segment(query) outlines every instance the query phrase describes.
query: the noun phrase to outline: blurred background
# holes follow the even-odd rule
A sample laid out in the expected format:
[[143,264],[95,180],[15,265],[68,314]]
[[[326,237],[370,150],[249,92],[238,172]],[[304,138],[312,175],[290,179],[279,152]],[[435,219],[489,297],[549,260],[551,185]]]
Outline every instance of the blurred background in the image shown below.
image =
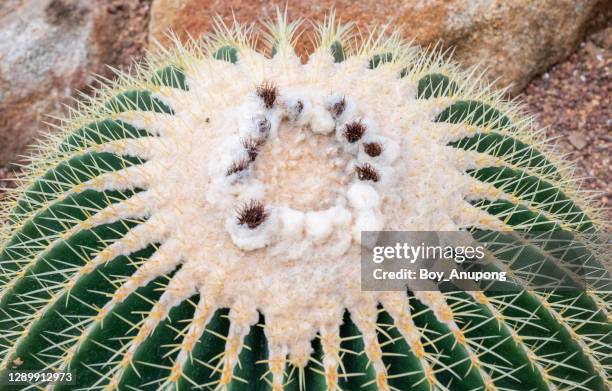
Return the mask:
[[[401,29],[404,37],[424,46],[439,42],[445,48],[454,48],[454,59],[467,66],[481,63],[487,70],[487,78],[497,81],[497,87],[510,86],[508,96],[523,100],[572,161],[577,162],[578,176],[585,177],[584,188],[598,191],[598,205],[609,207],[612,201],[612,120],[610,115],[612,86],[612,0],[367,0],[291,0],[273,1],[251,0],[0,0],[0,187],[11,186],[11,178],[27,148],[41,132],[47,131],[73,104],[78,91],[91,92],[92,74],[112,76],[109,66],[125,70],[153,47],[153,41],[168,42],[166,32],[173,29],[182,39],[213,31],[213,16],[220,15],[227,24],[234,18],[243,23],[274,17],[276,6],[287,7],[290,19],[320,20],[334,8],[340,21],[356,23],[363,31],[369,26],[390,24]],[[303,35],[297,47],[301,54],[307,53],[311,47],[308,35]]]

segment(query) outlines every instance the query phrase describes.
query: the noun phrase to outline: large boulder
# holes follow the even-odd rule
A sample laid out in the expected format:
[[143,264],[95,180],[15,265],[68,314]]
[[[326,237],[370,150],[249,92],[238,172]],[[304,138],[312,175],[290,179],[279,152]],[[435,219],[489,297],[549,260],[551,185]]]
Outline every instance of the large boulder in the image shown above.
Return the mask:
[[66,112],[65,104],[71,104],[77,90],[84,90],[92,81],[91,73],[110,74],[106,64],[119,66],[130,61],[130,55],[137,55],[142,51],[134,41],[139,34],[146,41],[149,0],[0,0],[0,82],[0,167],[16,160],[16,156],[24,152],[24,147],[32,142],[41,129],[46,128],[45,121],[54,122],[50,116],[63,116]]
[[[466,65],[481,64],[488,69],[488,76],[493,80],[499,78],[499,85],[511,85],[510,94],[517,94],[533,76],[566,57],[576,46],[587,29],[610,16],[612,9],[612,2],[605,0],[540,0],[536,1],[514,0],[359,0],[313,0],[290,2],[288,12],[291,18],[322,19],[333,6],[341,21],[355,21],[361,28],[389,23],[402,29],[405,37],[425,46],[440,41],[444,47],[455,49],[455,59]],[[151,12],[150,37],[167,42],[167,31],[172,30],[184,38],[188,34],[195,36],[212,30],[212,16],[219,14],[229,24],[234,14],[239,21],[248,22],[258,18],[273,17],[277,6],[284,7],[285,1],[241,0],[154,0]]]
[[[140,55],[147,36],[167,42],[166,32],[174,30],[183,38],[209,32],[213,29],[211,18],[218,14],[229,24],[234,15],[241,23],[274,16],[276,6],[284,7],[286,1],[247,0],[0,0],[0,121],[0,168],[13,161],[45,126],[44,121],[55,121],[50,117],[66,114],[65,104],[71,104],[77,90],[86,90],[93,73],[110,75],[106,64],[121,68]],[[405,0],[401,2],[390,0],[313,0],[290,2],[289,17],[319,20],[334,7],[341,21],[354,21],[362,28],[377,24],[391,23],[402,28],[404,36],[426,46],[441,40],[444,47],[454,47],[456,59],[467,65],[480,63],[489,68],[490,79],[500,78],[500,85],[512,84],[511,94],[520,91],[531,77],[564,58],[576,45],[589,27],[611,18],[612,2],[605,0],[541,0],[537,1],[511,0]],[[304,37],[301,42],[301,50],[308,51],[310,42]]]

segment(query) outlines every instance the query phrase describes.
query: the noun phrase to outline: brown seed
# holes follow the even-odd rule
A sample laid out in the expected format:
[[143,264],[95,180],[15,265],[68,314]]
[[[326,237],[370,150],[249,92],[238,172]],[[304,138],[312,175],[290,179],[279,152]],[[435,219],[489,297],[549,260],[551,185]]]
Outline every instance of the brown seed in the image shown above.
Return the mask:
[[339,101],[335,102],[329,109],[329,110],[334,118],[337,118],[342,115],[346,107],[346,101],[344,97],[342,97]]
[[356,121],[346,125],[344,132],[346,138],[349,143],[354,143],[360,140],[366,130],[366,128],[360,121]]
[[250,229],[255,229],[264,222],[268,215],[262,202],[254,200],[249,201],[251,202],[245,204],[237,210],[237,220],[239,225],[246,225]]
[[378,173],[371,165],[366,163],[367,164],[365,164],[361,166],[356,166],[355,169],[359,180],[365,181],[369,181],[378,182],[379,178],[379,174]]
[[226,176],[229,176],[236,173],[244,171],[248,168],[250,162],[248,160],[244,159],[236,162],[233,162],[226,172]]
[[266,108],[270,109],[273,107],[277,97],[277,87],[272,83],[268,82],[264,82],[259,86],[257,87],[256,92],[258,96],[262,99]]
[[364,150],[364,152],[368,155],[372,157],[376,157],[380,155],[382,152],[382,147],[380,143],[372,142],[370,143],[365,143],[363,144]]

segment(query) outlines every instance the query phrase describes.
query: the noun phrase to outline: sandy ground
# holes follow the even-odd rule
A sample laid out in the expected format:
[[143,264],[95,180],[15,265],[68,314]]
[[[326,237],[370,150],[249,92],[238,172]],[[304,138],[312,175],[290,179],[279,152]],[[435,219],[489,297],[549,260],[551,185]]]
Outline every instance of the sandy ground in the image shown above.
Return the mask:
[[[612,124],[610,99],[612,95],[612,27],[602,32],[589,36],[565,62],[556,65],[532,81],[519,97],[528,107],[529,112],[537,115],[542,126],[547,127],[547,133],[551,138],[555,138],[561,150],[568,154],[568,159],[577,163],[577,176],[585,178],[582,186],[587,190],[596,192],[596,204],[607,209],[607,214],[611,216],[612,190],[612,171],[611,162],[612,140]],[[0,167],[0,196],[2,192],[1,188],[12,186],[12,169]]]

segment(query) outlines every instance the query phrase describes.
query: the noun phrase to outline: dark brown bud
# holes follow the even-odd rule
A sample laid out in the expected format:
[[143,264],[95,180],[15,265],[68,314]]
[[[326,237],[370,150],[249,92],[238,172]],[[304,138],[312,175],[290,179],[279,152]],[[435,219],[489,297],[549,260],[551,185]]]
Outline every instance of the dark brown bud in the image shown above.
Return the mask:
[[359,121],[358,121],[347,124],[344,131],[344,135],[349,143],[354,143],[360,140],[366,131],[366,127]]
[[248,138],[242,140],[242,144],[247,152],[249,156],[249,158],[251,162],[255,161],[256,157],[258,156],[260,147],[262,146],[265,140],[261,138]]
[[240,172],[247,170],[250,162],[247,160],[242,160],[234,162],[233,162],[226,172],[226,176],[229,176],[234,174]]
[[378,182],[379,178],[379,174],[378,173],[371,165],[366,163],[360,166],[356,166],[355,169],[359,180],[365,181],[369,181]]
[[277,96],[278,91],[276,85],[269,82],[265,82],[258,86],[256,90],[257,95],[261,98],[266,108],[270,109],[274,106]]
[[251,200],[250,202],[245,204],[237,210],[237,220],[239,225],[246,225],[250,229],[255,229],[265,221],[268,216],[268,214],[265,209],[265,206],[260,201]]
[[364,152],[368,155],[372,157],[376,157],[380,155],[382,152],[382,146],[380,143],[372,142],[370,143],[364,143],[363,146],[364,148]]

